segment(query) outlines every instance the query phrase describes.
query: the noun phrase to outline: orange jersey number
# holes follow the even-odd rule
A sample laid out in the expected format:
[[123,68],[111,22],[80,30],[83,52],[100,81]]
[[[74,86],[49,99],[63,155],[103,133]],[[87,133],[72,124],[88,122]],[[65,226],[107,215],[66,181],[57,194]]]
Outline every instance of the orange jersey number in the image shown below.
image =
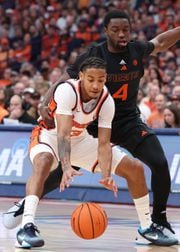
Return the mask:
[[120,100],[125,101],[127,99],[128,89],[128,84],[123,84],[123,86],[122,86],[112,95],[114,99],[122,99]]

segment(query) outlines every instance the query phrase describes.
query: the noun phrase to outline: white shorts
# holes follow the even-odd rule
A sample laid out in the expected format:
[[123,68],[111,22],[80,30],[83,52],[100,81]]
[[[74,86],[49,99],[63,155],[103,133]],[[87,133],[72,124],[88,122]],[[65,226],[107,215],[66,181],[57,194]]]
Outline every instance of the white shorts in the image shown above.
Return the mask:
[[[97,166],[97,157],[98,143],[98,139],[91,136],[91,135],[87,134],[86,135],[83,139],[77,138],[72,140],[71,143],[71,165],[79,167],[91,172],[95,172],[94,171]],[[43,129],[38,136],[38,142],[30,148],[30,159],[33,164],[33,160],[36,155],[43,152],[47,152],[52,154],[54,158],[53,167],[52,165],[51,170],[56,169],[59,161],[58,159],[57,136],[58,135],[49,133],[49,131]],[[112,146],[112,172],[113,174],[117,166],[123,158],[123,157],[127,155],[125,152],[121,151],[119,147],[117,146]]]

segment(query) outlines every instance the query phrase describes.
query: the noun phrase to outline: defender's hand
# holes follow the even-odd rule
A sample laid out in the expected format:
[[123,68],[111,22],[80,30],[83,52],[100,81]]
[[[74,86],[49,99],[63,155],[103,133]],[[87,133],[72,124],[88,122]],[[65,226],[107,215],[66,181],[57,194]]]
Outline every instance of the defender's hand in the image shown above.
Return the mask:
[[50,116],[49,112],[49,108],[47,106],[43,106],[42,103],[39,107],[39,112],[42,118],[45,122],[48,127],[50,128],[54,128],[55,126],[54,118]]
[[114,192],[114,196],[117,197],[118,189],[118,188],[115,182],[112,177],[109,177],[99,180],[99,183],[103,185],[106,189],[111,190]]
[[63,172],[63,174],[60,185],[60,192],[64,191],[65,189],[65,187],[69,187],[71,182],[73,181],[73,177],[78,175],[79,176],[83,175],[83,173],[78,171],[77,171],[71,167],[71,168],[66,170],[66,171]]

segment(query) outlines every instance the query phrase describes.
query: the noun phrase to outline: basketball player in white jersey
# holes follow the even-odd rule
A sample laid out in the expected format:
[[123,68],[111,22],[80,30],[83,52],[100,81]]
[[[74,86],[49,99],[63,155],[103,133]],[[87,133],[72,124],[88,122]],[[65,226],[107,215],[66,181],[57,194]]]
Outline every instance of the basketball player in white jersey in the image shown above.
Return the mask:
[[[52,169],[57,167],[59,161],[61,162],[63,174],[60,184],[60,191],[66,190],[64,189],[70,186],[73,176],[78,175],[82,175],[82,172],[75,170],[72,166],[81,167],[91,172],[93,172],[98,163],[102,176],[100,183],[110,190],[114,191],[115,197],[117,194],[117,187],[114,181],[111,177],[111,173],[113,173],[126,178],[128,172],[133,168],[133,176],[127,178],[128,186],[131,194],[134,200],[141,226],[139,230],[140,234],[149,239],[153,243],[159,245],[166,245],[166,240],[161,231],[151,227],[151,223],[148,194],[144,177],[143,165],[138,161],[129,157],[117,147],[112,147],[110,143],[111,129],[111,125],[115,109],[113,100],[107,89],[104,85],[106,81],[106,63],[101,59],[93,57],[85,60],[81,65],[78,80],[71,79],[57,86],[52,99],[49,104],[50,111],[55,120],[55,128],[49,130],[41,120],[39,125],[32,131],[30,144],[29,153],[33,168],[32,174],[26,185],[26,195],[21,227],[17,234],[17,246],[27,248],[36,247],[40,247],[44,245],[44,241],[41,237],[37,228],[34,220],[38,204],[43,191],[44,183]],[[89,135],[86,129],[89,123],[96,119],[98,117],[98,138],[96,139]]]

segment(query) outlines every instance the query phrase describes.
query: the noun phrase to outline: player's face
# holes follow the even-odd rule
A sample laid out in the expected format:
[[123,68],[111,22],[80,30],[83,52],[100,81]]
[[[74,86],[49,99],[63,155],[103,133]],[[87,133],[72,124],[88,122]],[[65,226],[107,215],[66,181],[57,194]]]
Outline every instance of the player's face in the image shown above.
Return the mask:
[[112,19],[111,19],[107,27],[106,29],[105,27],[105,32],[107,37],[108,45],[108,49],[112,52],[118,52],[124,50],[126,46],[130,39],[130,25],[128,20],[123,18],[114,18]]
[[83,101],[86,102],[90,101],[92,99],[96,99],[100,94],[106,81],[107,74],[105,69],[89,68],[80,73],[79,75],[81,82],[81,92]]

